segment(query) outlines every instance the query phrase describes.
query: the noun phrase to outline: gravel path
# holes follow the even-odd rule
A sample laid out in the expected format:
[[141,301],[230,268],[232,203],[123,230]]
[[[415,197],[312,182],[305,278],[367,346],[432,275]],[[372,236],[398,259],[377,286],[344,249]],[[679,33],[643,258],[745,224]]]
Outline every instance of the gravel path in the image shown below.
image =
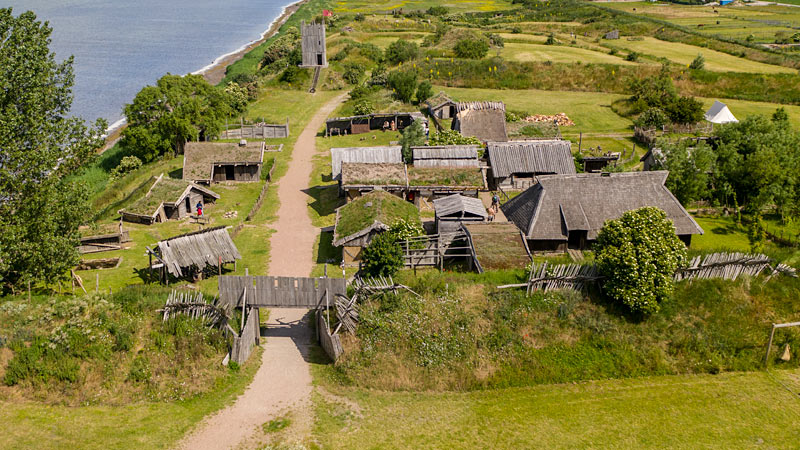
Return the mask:
[[[257,447],[259,438],[264,434],[259,428],[267,422],[291,410],[305,412],[309,410],[312,381],[307,360],[314,337],[308,322],[308,309],[276,309],[271,311],[266,332],[262,362],[252,382],[234,404],[205,419],[201,425],[181,441],[177,447],[183,449],[228,449],[238,447]],[[317,112],[297,140],[286,175],[278,183],[278,195],[281,201],[274,233],[271,238],[271,257],[269,274],[275,276],[309,276],[313,268],[313,249],[319,230],[312,225],[308,212],[308,196],[302,191],[308,188],[312,167],[312,158],[316,152],[315,137],[329,115],[344,99],[344,94],[329,102]]]

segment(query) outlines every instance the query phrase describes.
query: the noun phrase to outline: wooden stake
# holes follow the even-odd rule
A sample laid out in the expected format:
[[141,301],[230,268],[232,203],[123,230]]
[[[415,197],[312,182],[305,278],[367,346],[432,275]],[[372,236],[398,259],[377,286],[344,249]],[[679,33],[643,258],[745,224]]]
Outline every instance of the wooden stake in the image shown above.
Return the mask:
[[31,283],[29,279],[27,283],[28,291],[28,298],[29,304],[31,301]]

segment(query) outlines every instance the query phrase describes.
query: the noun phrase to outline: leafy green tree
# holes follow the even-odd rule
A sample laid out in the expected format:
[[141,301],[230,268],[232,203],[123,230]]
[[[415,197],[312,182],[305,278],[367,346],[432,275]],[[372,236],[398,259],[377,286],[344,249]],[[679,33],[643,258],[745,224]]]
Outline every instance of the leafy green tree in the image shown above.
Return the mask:
[[433,146],[450,145],[480,145],[481,141],[475,137],[468,137],[461,135],[457,130],[443,130],[443,131],[431,134],[429,138],[429,145]]
[[704,117],[704,112],[702,103],[692,97],[682,96],[675,99],[669,104],[666,107],[666,112],[672,122],[682,124],[693,124],[702,121]]
[[489,48],[489,44],[483,40],[475,39],[462,39],[457,42],[453,49],[456,56],[460,58],[475,59],[481,59],[487,55]]
[[628,61],[632,62],[636,62],[639,60],[641,55],[638,52],[632,51],[625,56],[625,60]]
[[659,129],[669,123],[669,118],[661,108],[651,107],[644,111],[637,119],[634,123],[636,126],[647,129],[654,128]]
[[705,63],[705,59],[702,54],[698,54],[698,56],[690,63],[689,68],[695,70],[699,70],[704,69]]
[[111,170],[109,178],[112,181],[120,178],[127,174],[139,169],[142,165],[141,160],[135,156],[125,156],[115,168]]
[[383,232],[372,239],[371,243],[362,251],[361,255],[364,263],[363,267],[366,273],[373,277],[382,276],[390,276],[394,274],[403,267],[403,251],[394,234],[390,232]]
[[417,87],[417,73],[413,71],[396,71],[391,73],[388,78],[388,86],[393,89],[394,94],[396,98],[406,103],[410,103]]
[[102,134],[107,124],[99,119],[91,129],[80,119],[67,116],[73,100],[72,89],[74,80],[72,56],[59,63],[49,48],[52,29],[38,20],[33,12],[25,12],[15,17],[10,8],[0,9],[0,126],[0,241],[0,281],[4,292],[36,281],[53,282],[61,279],[80,260],[76,247],[79,242],[78,228],[88,208],[88,192],[84,184],[68,180],[68,176],[91,158],[103,143]]
[[662,160],[655,168],[669,170],[669,175],[665,184],[682,204],[686,205],[694,201],[709,198],[712,173],[715,167],[716,155],[710,147],[702,141],[694,147],[689,147],[689,141],[685,141],[673,143],[666,140],[660,140],[656,143],[656,147],[661,149],[663,156]]
[[632,79],[628,87],[632,95],[630,100],[633,104],[635,110],[643,111],[650,107],[654,107],[664,109],[673,102],[678,96],[677,91],[668,74],[665,70],[657,77],[636,78]]
[[762,217],[760,214],[756,214],[752,221],[747,228],[750,247],[751,251],[755,253],[762,252],[767,239],[766,232],[766,228]]
[[388,62],[392,64],[398,64],[416,59],[419,53],[419,49],[416,43],[404,40],[405,39],[399,39],[388,46],[385,53],[385,57]]
[[545,42],[545,45],[554,45],[558,44],[553,33],[550,33],[547,38]]
[[365,67],[359,63],[353,62],[348,62],[344,64],[344,69],[343,78],[351,84],[355,85],[358,84],[365,72]]
[[776,111],[772,114],[771,119],[772,121],[781,126],[788,126],[789,122],[789,117],[784,107],[776,108]]
[[366,98],[359,98],[355,103],[353,109],[355,115],[366,115],[374,113],[374,105]]
[[120,144],[127,153],[138,157],[144,162],[152,161],[161,155],[173,151],[182,154],[185,143],[206,137],[211,138],[216,137],[220,134],[224,120],[232,111],[230,104],[235,103],[225,91],[210,85],[199,75],[191,75],[181,76],[168,74],[159,79],[155,86],[147,86],[138,93],[131,104],[126,105],[124,109],[129,126],[124,131]]
[[400,141],[404,161],[409,164],[412,162],[412,151],[411,147],[424,145],[426,138],[423,127],[419,121],[415,120],[412,124],[404,129]]
[[247,88],[242,86],[234,82],[230,82],[225,88],[225,92],[228,96],[232,112],[237,113],[241,113],[246,110],[249,98],[249,93]]
[[687,259],[686,247],[676,235],[672,221],[668,219],[665,212],[656,207],[646,207],[624,213],[619,219],[607,221],[599,233],[595,247],[597,268],[604,277],[603,290],[609,298],[626,306],[632,311],[648,314],[658,313],[661,303],[669,297],[674,290],[673,274]]
[[433,87],[429,81],[425,80],[426,81],[421,82],[417,88],[416,94],[417,102],[421,104],[431,97],[433,96]]

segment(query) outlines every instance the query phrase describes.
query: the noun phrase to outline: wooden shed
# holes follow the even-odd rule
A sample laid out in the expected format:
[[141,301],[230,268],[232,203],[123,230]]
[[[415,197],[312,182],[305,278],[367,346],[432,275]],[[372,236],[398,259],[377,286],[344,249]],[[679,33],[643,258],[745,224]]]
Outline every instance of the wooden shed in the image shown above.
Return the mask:
[[456,104],[456,114],[451,126],[453,130],[459,131],[464,136],[471,137],[475,137],[484,142],[492,141],[497,142],[503,142],[508,141],[505,118],[505,106],[503,102],[464,102]]
[[412,147],[413,161],[414,167],[479,167],[478,152],[480,147],[476,145],[448,145],[446,146],[434,146]]
[[425,101],[424,103],[427,108],[430,115],[438,119],[450,119],[454,117],[456,113],[456,105],[458,104],[443,92],[439,92],[439,93]]
[[571,142],[566,140],[532,140],[530,141],[490,142],[487,147],[490,169],[489,173],[490,183],[497,187],[516,190],[526,189],[534,184],[538,175],[557,174],[574,174],[576,171],[571,151]]
[[359,265],[363,248],[367,247],[376,235],[387,230],[397,221],[403,220],[421,225],[418,209],[411,204],[393,195],[383,191],[378,190],[367,194],[337,209],[336,220],[334,228],[333,245],[343,249],[343,263],[347,266]]
[[677,235],[689,246],[692,235],[704,233],[701,228],[666,187],[667,171],[592,174],[554,175],[539,177],[539,183],[504,204],[501,208],[508,220],[516,224],[528,240],[531,251],[562,251],[588,248],[596,239],[598,233],[606,221],[619,218],[624,212],[649,206],[661,208],[673,222]]
[[160,280],[168,284],[170,275],[177,278],[188,278],[192,280],[199,279],[206,268],[217,268],[213,271],[221,274],[224,264],[234,263],[242,257],[225,227],[216,227],[200,231],[176,236],[163,241],[159,241],[153,249],[147,248],[150,259],[150,272],[158,271]]
[[195,207],[199,202],[205,210],[205,202],[213,202],[221,197],[218,194],[200,185],[186,181],[167,178],[162,174],[148,182],[151,186],[143,197],[123,209],[118,211],[124,221],[149,225],[158,222],[188,217],[195,211]]
[[583,168],[584,172],[589,173],[601,172],[604,168],[613,163],[615,167],[621,155],[617,152],[611,152],[600,156],[591,156],[583,157]]
[[433,200],[436,229],[438,234],[456,232],[460,230],[464,222],[482,222],[486,220],[488,215],[485,207],[480,199],[472,197],[468,197],[458,194],[455,194]]
[[330,150],[331,154],[331,176],[333,180],[341,180],[342,166],[343,163],[353,163],[370,164],[387,163],[394,164],[403,163],[402,150],[402,146],[376,146],[374,147],[351,147],[333,148]]
[[256,182],[260,180],[265,148],[264,141],[250,142],[243,140],[237,143],[190,142],[186,144],[184,151],[183,180],[198,183],[208,184],[228,181],[245,182]]
[[312,23],[306,24],[304,20],[301,23],[301,40],[302,60],[301,67],[328,67],[326,52],[326,31],[324,23]]
[[604,34],[604,39],[609,40],[617,40],[620,38],[620,34],[619,30],[613,30]]
[[418,112],[399,112],[395,113],[378,113],[346,117],[331,118],[326,121],[326,136],[367,133],[373,130],[399,131],[409,126],[415,121],[419,120],[423,123],[427,125],[428,119]]

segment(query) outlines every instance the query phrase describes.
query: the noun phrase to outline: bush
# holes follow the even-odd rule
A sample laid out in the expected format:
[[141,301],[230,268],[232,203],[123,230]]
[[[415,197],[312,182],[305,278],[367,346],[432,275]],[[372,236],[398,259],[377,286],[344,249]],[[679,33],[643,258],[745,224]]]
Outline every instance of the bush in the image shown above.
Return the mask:
[[431,97],[433,96],[433,91],[432,84],[428,81],[422,81],[417,88],[416,94],[417,102],[421,104]]
[[512,26],[511,33],[514,34],[520,34],[523,32],[522,28],[518,26],[514,26],[513,28]]
[[367,98],[361,98],[355,102],[353,109],[355,115],[365,115],[372,114],[375,110],[374,106]]
[[289,65],[284,71],[279,78],[279,81],[291,84],[296,84],[303,80],[305,74],[303,69],[293,65]]
[[363,65],[353,62],[349,62],[344,65],[344,69],[343,78],[351,84],[355,85],[359,83],[361,79],[365,72],[365,69]]
[[364,262],[364,269],[366,273],[373,277],[394,275],[404,264],[403,252],[393,233],[384,232],[375,237],[369,245],[362,252],[362,259]]
[[653,128],[660,129],[668,123],[669,119],[666,113],[661,108],[651,107],[643,112],[635,122],[636,126],[647,129]]
[[626,212],[618,219],[606,222],[598,235],[595,247],[597,268],[604,277],[603,290],[609,298],[624,305],[634,312],[649,314],[657,313],[660,309],[661,303],[670,296],[674,288],[673,276],[676,269],[686,261],[687,251],[682,241],[676,236],[674,227],[664,211],[654,207],[645,207],[640,209]]
[[639,60],[640,56],[641,55],[637,52],[631,52],[627,54],[625,58],[626,61],[635,62]]
[[134,171],[138,170],[142,165],[142,160],[135,156],[125,156],[115,168],[111,170],[109,177],[111,181],[121,178],[125,175]]
[[427,14],[433,16],[442,16],[448,14],[449,10],[445,7],[436,5],[438,6],[434,6],[430,7],[427,11]]
[[138,382],[145,382],[150,380],[151,373],[147,359],[140,355],[134,359],[128,374],[127,380],[131,381]]
[[365,20],[365,15],[362,13],[357,13],[354,17],[354,21],[359,22],[361,22]]
[[699,70],[703,69],[705,64],[705,60],[702,54],[698,54],[698,56],[690,63],[689,68],[695,70]]
[[683,124],[690,124],[700,122],[704,117],[704,113],[702,103],[692,97],[681,96],[668,105],[666,109],[666,112],[672,122]]
[[504,39],[501,35],[493,33],[487,33],[486,36],[492,46],[502,48],[504,47]]
[[431,134],[429,138],[429,145],[433,146],[448,145],[480,145],[481,141],[477,138],[473,137],[465,137],[455,130],[443,130],[443,131]]
[[395,71],[390,74],[388,78],[388,86],[393,89],[394,94],[396,98],[406,103],[410,103],[417,87],[417,74],[413,71]]
[[383,86],[387,85],[388,81],[388,76],[386,67],[383,65],[377,65],[372,71],[368,84],[371,86]]
[[545,45],[556,45],[557,43],[556,39],[555,38],[553,33],[549,34],[547,40],[545,41]]
[[411,147],[424,145],[426,136],[420,121],[415,120],[412,124],[404,129],[400,140],[400,144],[402,148],[402,153],[404,161],[409,164],[412,162],[412,151]]
[[420,223],[408,221],[400,219],[391,225],[389,232],[393,234],[397,240],[401,241],[406,239],[425,235],[424,230]]
[[411,42],[401,39],[400,39],[390,44],[385,53],[386,60],[393,64],[398,64],[415,59],[418,55],[419,49],[416,43]]
[[456,56],[460,58],[473,59],[480,59],[486,56],[490,47],[486,41],[470,39],[462,39],[455,44],[454,51]]

